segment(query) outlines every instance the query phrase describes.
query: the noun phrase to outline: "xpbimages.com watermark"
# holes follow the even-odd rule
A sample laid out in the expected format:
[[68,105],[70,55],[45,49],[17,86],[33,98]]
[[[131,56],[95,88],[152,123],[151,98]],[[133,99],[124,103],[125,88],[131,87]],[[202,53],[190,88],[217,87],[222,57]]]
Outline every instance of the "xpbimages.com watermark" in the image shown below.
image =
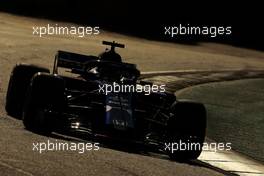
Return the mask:
[[144,93],[145,95],[149,95],[152,93],[159,93],[157,92],[163,93],[167,90],[165,90],[165,85],[154,85],[156,84],[150,85],[141,85],[137,84],[135,85],[131,85],[119,84],[115,82],[112,83],[114,84],[105,84],[99,85],[99,92],[104,94],[107,95],[110,93],[120,93],[118,92],[124,93],[135,92],[140,93]]
[[185,142],[181,140],[179,140],[179,142],[168,143],[164,143],[164,150],[168,152],[173,153],[179,151],[196,151],[200,150],[207,151],[211,151],[215,152],[220,151],[228,151],[232,149],[230,141],[229,143],[225,143],[219,142],[220,143],[213,142],[209,143],[205,142],[203,144],[192,142],[188,142],[190,141]]
[[208,37],[214,38],[222,36],[228,36],[232,34],[232,26],[204,26],[206,25],[201,26],[186,24],[180,24],[178,25],[168,26],[164,26],[164,34],[169,37],[174,38],[186,35],[209,36]]
[[79,143],[71,142],[60,142],[56,140],[54,141],[46,140],[48,141],[42,142],[36,142],[32,143],[32,150],[41,154],[42,153],[52,151],[74,151],[81,154],[86,152],[89,151],[97,151],[100,149],[99,144],[100,143],[91,143],[77,142]]
[[70,35],[80,37],[82,38],[83,37],[91,35],[96,35],[100,34],[100,28],[97,26],[93,27],[89,26],[61,26],[57,24],[54,25],[48,24],[45,26],[33,26],[32,29],[32,34],[37,36],[42,37],[48,35]]

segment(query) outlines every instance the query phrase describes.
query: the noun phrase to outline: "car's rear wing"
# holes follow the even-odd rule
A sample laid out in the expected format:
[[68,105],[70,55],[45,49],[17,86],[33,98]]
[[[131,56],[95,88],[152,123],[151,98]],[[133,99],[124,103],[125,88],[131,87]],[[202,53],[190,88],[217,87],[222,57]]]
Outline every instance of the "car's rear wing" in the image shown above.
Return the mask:
[[140,77],[140,71],[137,69],[135,64],[123,63],[107,61],[101,61],[98,57],[94,56],[90,56],[63,51],[58,51],[55,57],[53,72],[53,74],[58,74],[58,69],[59,67],[71,69],[71,73],[74,73],[79,74],[85,72],[88,66],[89,67],[95,67],[104,68],[104,72],[108,74],[110,74],[116,71],[123,72],[128,72],[132,74],[136,77]]
[[73,69],[82,69],[84,64],[85,63],[89,61],[96,60],[100,59],[99,58],[95,56],[90,56],[79,54],[69,52],[65,51],[58,51],[55,57],[53,72],[55,74],[59,73],[58,72],[58,67]]

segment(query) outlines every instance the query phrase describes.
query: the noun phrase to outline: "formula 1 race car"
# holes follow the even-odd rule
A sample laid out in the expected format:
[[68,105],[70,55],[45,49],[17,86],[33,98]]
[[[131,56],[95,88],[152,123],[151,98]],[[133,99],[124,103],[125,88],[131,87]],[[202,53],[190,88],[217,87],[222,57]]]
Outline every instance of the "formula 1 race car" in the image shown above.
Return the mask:
[[[188,160],[195,159],[200,155],[205,137],[206,125],[206,111],[204,105],[199,103],[183,100],[177,100],[174,94],[169,93],[162,91],[154,91],[147,94],[138,87],[151,86],[154,84],[140,80],[140,72],[136,67],[136,65],[122,62],[122,57],[115,51],[115,47],[124,48],[123,44],[103,41],[103,44],[112,46],[107,50],[98,56],[89,56],[62,51],[57,52],[52,73],[48,69],[33,65],[23,64],[19,64],[14,67],[10,79],[6,99],[6,110],[9,115],[22,119],[25,128],[31,131],[43,134],[49,134],[53,132],[68,131],[95,136],[104,136],[139,142],[145,145],[154,145],[161,151],[167,154],[174,160]],[[66,74],[59,74],[59,68],[66,71],[71,72]],[[126,87],[130,91],[124,91],[119,87]],[[119,88],[115,90],[112,86],[116,86]]]

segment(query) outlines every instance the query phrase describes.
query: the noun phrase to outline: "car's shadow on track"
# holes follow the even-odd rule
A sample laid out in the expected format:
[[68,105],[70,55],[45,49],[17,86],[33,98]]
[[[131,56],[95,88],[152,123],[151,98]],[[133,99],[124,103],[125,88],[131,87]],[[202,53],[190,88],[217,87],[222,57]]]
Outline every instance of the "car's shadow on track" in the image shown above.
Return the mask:
[[[58,133],[54,132],[50,134],[49,135],[40,133],[34,132],[33,133],[43,136],[44,136],[58,140],[63,140],[65,141],[79,143],[79,142],[90,143],[98,143],[100,144],[100,148],[105,148],[123,152],[140,155],[153,158],[165,160],[173,162],[177,162],[173,160],[172,160],[163,152],[159,150],[155,149],[158,147],[146,147],[146,145],[138,144],[131,141],[118,140],[114,140],[109,138],[95,137],[90,136],[92,135],[83,134],[69,133],[65,131],[66,132],[62,132]],[[228,176],[238,176],[237,174],[231,173],[222,169],[218,168],[207,163],[197,159],[198,160],[183,161],[181,162],[177,161],[179,163],[194,166],[206,168]],[[9,116],[20,121],[21,119],[15,116]],[[23,129],[26,130],[28,129]]]
[[[82,142],[87,142],[93,143],[97,142],[100,143],[100,148],[106,148],[118,151],[120,151],[128,153],[136,154],[149,157],[165,160],[173,162],[177,161],[172,160],[165,154],[163,152],[151,147],[149,148],[141,144],[136,144],[132,142],[124,141],[113,140],[105,138],[101,138],[87,137],[86,135],[82,136],[83,135],[76,135],[78,136],[73,135],[57,133],[53,133],[49,136],[47,136],[55,139],[64,140],[71,142],[77,142],[75,143]],[[198,159],[197,160],[183,161],[182,162],[178,161],[177,162],[183,164],[191,165],[194,166],[203,167],[223,174],[229,176],[238,176],[238,175],[224,170],[211,165]]]
[[[78,143],[80,142],[95,143],[95,142],[99,143],[100,148],[105,148],[123,152],[140,155],[168,161],[174,162],[176,161],[171,160],[167,155],[162,152],[158,150],[155,150],[155,148],[148,148],[144,145],[140,144],[136,144],[130,141],[123,141],[113,140],[108,138],[92,137],[90,135],[80,134],[77,135],[75,134],[65,132],[65,133],[59,132],[61,133],[54,133],[54,132],[49,135],[37,133],[33,132],[33,133],[55,139],[56,140],[63,140],[65,141]],[[228,176],[238,176],[237,174],[231,173],[222,169],[218,168],[200,160],[190,160],[192,161],[177,162],[182,164],[200,167],[206,168]],[[13,118],[18,120],[22,120],[21,119],[11,116]],[[26,130],[28,129],[23,129]]]

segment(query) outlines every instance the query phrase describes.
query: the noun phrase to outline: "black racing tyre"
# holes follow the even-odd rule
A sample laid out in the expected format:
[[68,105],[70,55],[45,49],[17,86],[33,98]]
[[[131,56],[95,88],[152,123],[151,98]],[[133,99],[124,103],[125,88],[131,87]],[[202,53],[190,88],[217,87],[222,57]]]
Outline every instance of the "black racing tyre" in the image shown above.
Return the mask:
[[39,72],[44,72],[49,73],[49,70],[45,68],[33,65],[21,64],[17,64],[13,69],[10,77],[6,98],[6,103],[5,108],[7,113],[12,116],[16,118],[21,119],[22,117],[22,112],[24,104],[26,94],[30,81],[34,74],[38,73]]
[[170,150],[166,151],[172,160],[181,161],[186,161],[190,160],[197,159],[201,153],[203,145],[205,139],[206,129],[206,110],[203,104],[192,102],[185,101],[181,102],[175,102],[172,107],[172,115],[168,121],[167,126],[167,137],[166,141],[168,146],[170,146]]
[[26,98],[25,103],[23,110],[23,116],[22,118],[25,128],[31,131],[38,133],[44,134],[48,134],[52,132],[54,128],[54,125],[56,121],[51,114],[56,113],[62,112],[65,105],[66,99],[64,95],[64,81],[61,77],[44,73],[37,73],[32,79]]

